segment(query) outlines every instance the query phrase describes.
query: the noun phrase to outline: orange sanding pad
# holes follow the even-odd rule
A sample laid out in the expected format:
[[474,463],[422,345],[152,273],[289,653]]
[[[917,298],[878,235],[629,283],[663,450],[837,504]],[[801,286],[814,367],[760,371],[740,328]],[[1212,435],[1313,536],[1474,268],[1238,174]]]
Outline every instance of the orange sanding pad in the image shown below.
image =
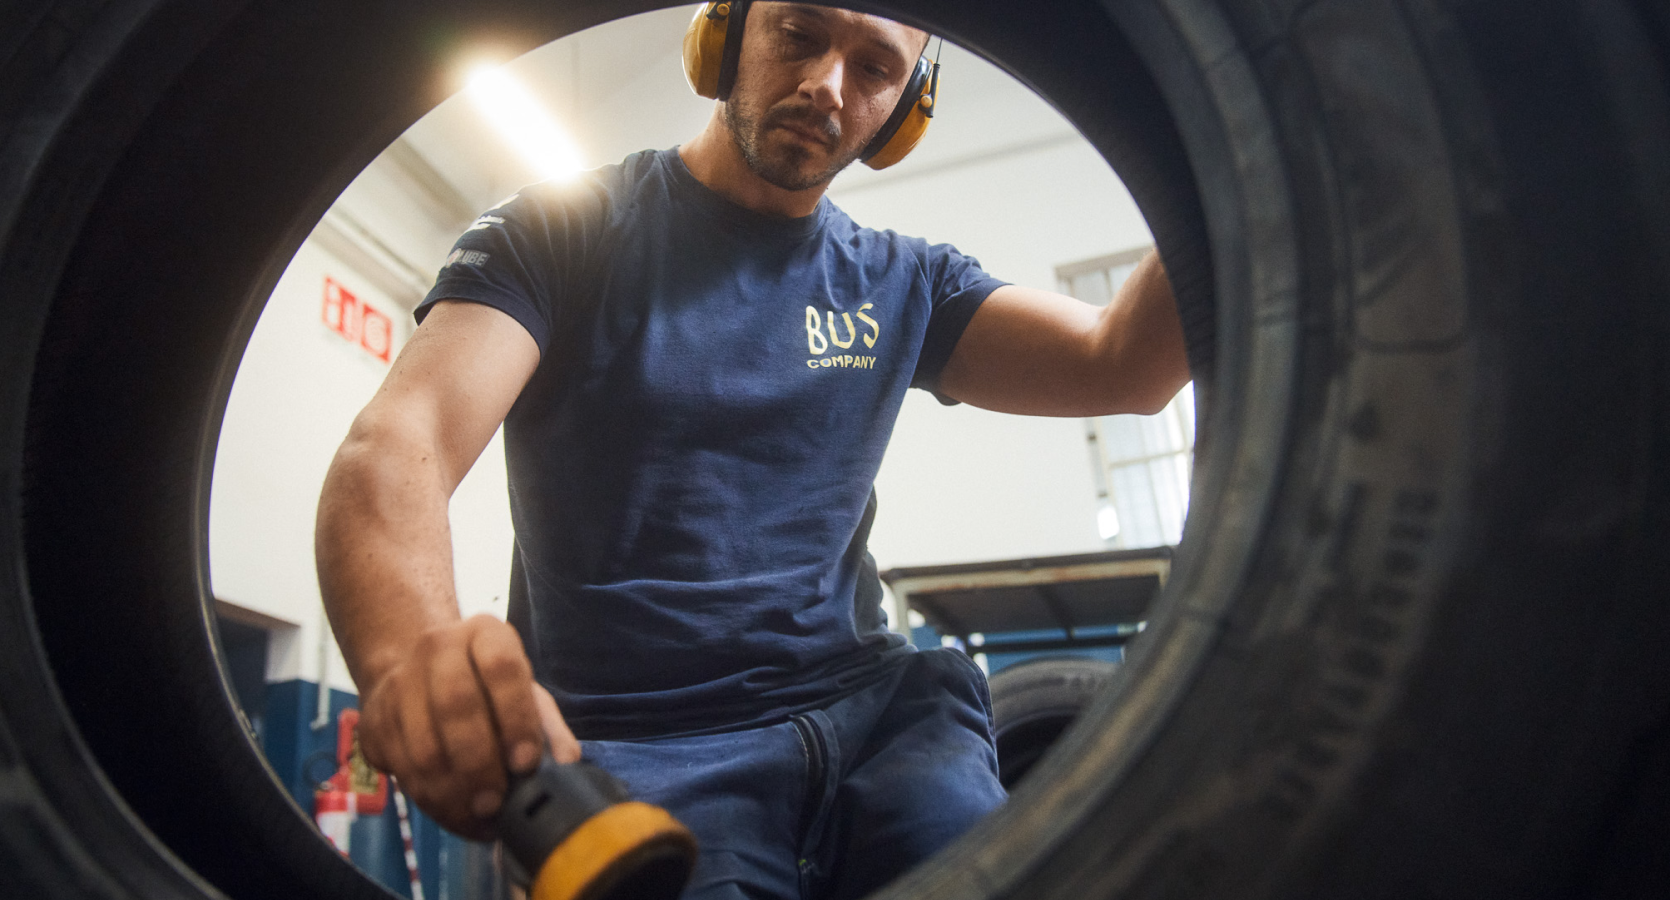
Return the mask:
[[686,860],[686,869],[695,859],[695,841],[690,832],[667,811],[646,803],[632,801],[617,804],[604,809],[584,822],[552,852],[541,867],[532,885],[531,900],[595,900],[606,895],[610,888],[649,855],[678,856]]

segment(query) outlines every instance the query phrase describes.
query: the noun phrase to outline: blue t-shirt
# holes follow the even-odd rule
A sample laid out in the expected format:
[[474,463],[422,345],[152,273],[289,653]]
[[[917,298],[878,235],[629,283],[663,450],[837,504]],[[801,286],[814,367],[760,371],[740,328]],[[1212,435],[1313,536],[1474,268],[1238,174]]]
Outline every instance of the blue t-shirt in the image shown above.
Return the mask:
[[644,152],[566,183],[534,185],[484,215],[462,236],[417,315],[444,298],[495,306],[521,323],[539,344],[542,362],[505,420],[511,507],[532,616],[523,633],[539,678],[553,693],[575,733],[585,738],[629,738],[763,723],[830,702],[865,685],[905,644],[886,629],[879,580],[865,544],[874,512],[873,483],[907,386],[932,387],[965,326],[997,282],[954,248],[860,227],[825,198],[811,216],[787,220],[738,207],[700,184],[673,150]]

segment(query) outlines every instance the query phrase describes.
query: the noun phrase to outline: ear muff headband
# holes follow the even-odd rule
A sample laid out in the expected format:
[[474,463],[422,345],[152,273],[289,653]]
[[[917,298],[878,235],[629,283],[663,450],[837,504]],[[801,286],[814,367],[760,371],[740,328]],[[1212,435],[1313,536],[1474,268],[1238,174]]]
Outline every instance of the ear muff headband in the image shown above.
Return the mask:
[[[735,82],[749,0],[730,0],[726,2],[710,2],[696,12],[684,36],[683,59],[687,80],[696,94],[711,99],[728,100]],[[900,161],[920,142],[934,113],[938,86],[938,66],[924,56],[919,58],[904,91],[887,121],[860,155],[860,160],[873,169],[883,169]]]
[[[729,14],[726,18],[725,40],[720,58],[717,91],[717,100],[728,101],[736,80],[739,58],[743,43],[745,23],[751,0],[732,0],[728,5],[732,8]],[[717,7],[724,7],[725,3],[712,4]]]

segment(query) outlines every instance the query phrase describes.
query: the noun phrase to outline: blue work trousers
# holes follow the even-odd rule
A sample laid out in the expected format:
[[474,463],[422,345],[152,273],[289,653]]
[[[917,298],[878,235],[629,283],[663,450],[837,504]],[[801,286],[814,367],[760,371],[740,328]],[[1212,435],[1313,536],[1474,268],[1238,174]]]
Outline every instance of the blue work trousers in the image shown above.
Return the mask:
[[983,673],[959,650],[933,649],[902,656],[879,682],[828,706],[773,725],[732,732],[636,741],[582,741],[584,757],[620,778],[638,799],[665,807],[694,831],[702,851],[684,900],[853,900],[868,894],[955,839],[1006,798],[999,782],[991,729],[990,701]]

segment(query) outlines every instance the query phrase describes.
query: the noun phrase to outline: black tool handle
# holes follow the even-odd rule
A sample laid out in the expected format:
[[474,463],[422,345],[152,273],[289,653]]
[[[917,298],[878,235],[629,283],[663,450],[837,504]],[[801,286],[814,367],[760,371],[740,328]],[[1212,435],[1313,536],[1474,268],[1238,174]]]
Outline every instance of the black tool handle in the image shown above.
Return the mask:
[[549,853],[588,819],[612,805],[626,801],[630,798],[623,786],[605,771],[588,763],[561,764],[546,755],[535,770],[525,774],[512,776],[505,799],[497,818],[498,833],[506,849],[531,879],[536,876]]
[[692,833],[663,809],[632,801],[622,785],[601,769],[585,763],[559,764],[547,756],[533,773],[512,778],[498,821],[500,837],[515,866],[507,866],[529,890],[531,900],[678,900],[697,860],[697,847]]

